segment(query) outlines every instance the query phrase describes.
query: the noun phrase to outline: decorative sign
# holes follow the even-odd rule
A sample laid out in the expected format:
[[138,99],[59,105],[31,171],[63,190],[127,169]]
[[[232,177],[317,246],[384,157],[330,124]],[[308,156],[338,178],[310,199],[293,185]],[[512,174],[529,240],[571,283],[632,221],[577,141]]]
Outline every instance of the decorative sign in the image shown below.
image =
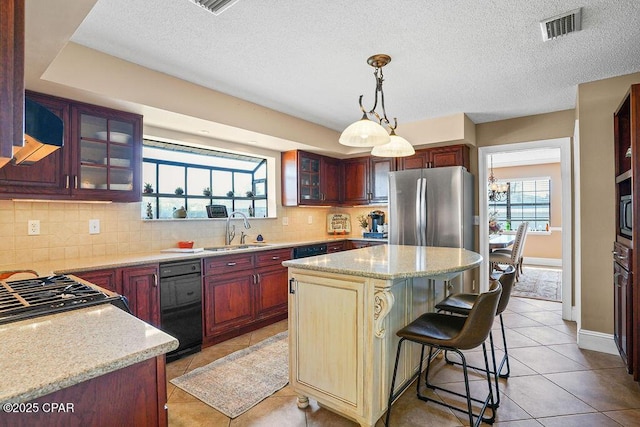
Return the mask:
[[327,214],[327,232],[330,234],[347,234],[351,232],[351,225],[350,214]]

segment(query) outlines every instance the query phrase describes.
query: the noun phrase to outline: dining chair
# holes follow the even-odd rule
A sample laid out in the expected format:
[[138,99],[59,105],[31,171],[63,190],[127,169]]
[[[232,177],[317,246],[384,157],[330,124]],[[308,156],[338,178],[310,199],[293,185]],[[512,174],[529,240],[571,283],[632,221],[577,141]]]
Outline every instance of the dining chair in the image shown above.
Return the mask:
[[[396,333],[400,339],[398,345],[388,401],[388,406],[385,423],[389,427],[389,423],[393,402],[406,388],[406,386],[394,394],[395,382],[403,341],[409,341],[421,345],[420,363],[418,372],[417,389],[417,395],[418,399],[444,406],[468,415],[470,426],[478,426],[482,421],[491,424],[495,421],[495,405],[485,342],[493,324],[502,289],[500,282],[493,280],[489,291],[478,295],[475,303],[468,316],[429,312],[422,315]],[[429,382],[429,375],[434,349],[455,352],[461,359],[462,363],[465,388],[465,395],[436,385]],[[488,392],[484,399],[478,399],[471,396],[469,382],[467,362],[462,350],[470,350],[482,346],[483,351]],[[422,394],[420,390],[422,369],[424,360],[425,346],[429,346],[429,353],[424,378],[424,384],[427,388],[444,392],[457,396],[466,398],[467,408],[465,409],[447,403],[443,400],[431,398]],[[474,414],[472,406],[472,402],[483,404],[478,413]],[[488,407],[493,411],[491,417],[485,417],[484,413]]]
[[489,255],[489,260],[491,269],[500,269],[499,265],[512,265],[516,270],[516,275],[515,280],[518,281],[522,268],[521,266],[523,258],[523,251],[528,229],[528,222],[524,221],[519,226],[516,232],[516,237],[513,245],[511,249],[499,249],[492,251]]

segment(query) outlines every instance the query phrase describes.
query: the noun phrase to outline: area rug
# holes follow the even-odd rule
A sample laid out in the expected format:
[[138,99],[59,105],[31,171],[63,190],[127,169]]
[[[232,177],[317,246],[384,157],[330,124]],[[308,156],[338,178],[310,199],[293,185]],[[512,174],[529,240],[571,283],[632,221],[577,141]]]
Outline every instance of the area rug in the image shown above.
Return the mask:
[[170,381],[170,382],[231,418],[237,417],[288,384],[288,332],[285,331],[245,349],[240,350]]
[[551,301],[562,301],[561,286],[562,270],[542,267],[530,267],[524,266],[524,273],[520,275],[518,282],[516,282],[512,291],[512,295],[515,296],[539,299]]

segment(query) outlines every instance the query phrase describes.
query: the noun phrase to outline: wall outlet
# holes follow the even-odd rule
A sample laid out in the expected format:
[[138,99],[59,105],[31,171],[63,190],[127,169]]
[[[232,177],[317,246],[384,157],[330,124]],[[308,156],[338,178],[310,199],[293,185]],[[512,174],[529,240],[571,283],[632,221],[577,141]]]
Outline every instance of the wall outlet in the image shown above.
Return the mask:
[[28,235],[40,235],[40,220],[29,220],[28,223]]
[[286,217],[282,217],[282,225],[284,226],[288,226],[289,223],[288,218],[289,217],[284,216]]
[[89,222],[89,234],[99,234],[100,232],[100,220],[98,219],[90,219]]
[[313,222],[313,217],[314,216],[310,215],[308,217],[308,224],[312,224]]

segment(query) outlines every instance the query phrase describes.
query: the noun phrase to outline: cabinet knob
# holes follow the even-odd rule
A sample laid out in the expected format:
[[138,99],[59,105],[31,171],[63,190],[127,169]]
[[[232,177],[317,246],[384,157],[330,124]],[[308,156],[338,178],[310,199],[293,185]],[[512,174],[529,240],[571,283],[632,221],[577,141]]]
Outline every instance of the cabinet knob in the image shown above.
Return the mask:
[[228,261],[227,266],[231,266],[229,267],[234,266],[238,264],[235,262],[229,262]]
[[272,256],[272,260],[277,260],[281,258],[278,256]]

